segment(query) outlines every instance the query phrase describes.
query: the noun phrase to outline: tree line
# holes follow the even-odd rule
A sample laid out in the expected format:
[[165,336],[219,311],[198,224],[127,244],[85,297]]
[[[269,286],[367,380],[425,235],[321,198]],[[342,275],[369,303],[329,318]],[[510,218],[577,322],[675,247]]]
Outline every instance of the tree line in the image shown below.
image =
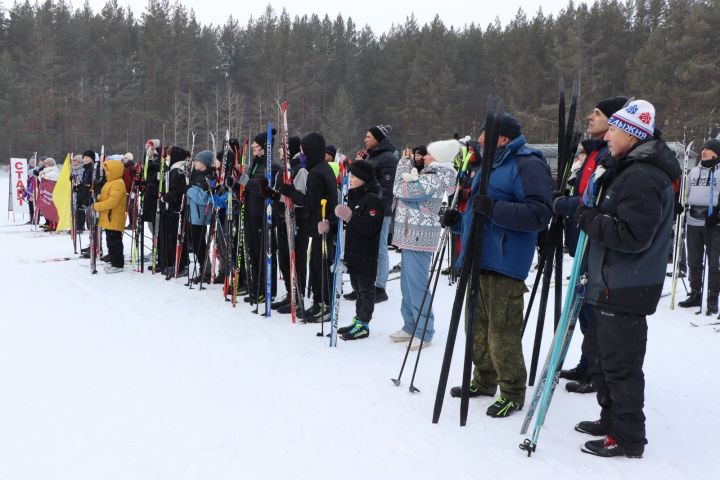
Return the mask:
[[97,13],[86,3],[76,10],[63,0],[32,3],[25,1],[0,10],[0,157],[27,156],[33,151],[62,158],[67,150],[77,152],[104,144],[109,152],[138,151],[148,137],[164,138],[165,143],[190,146],[192,132],[197,132],[196,149],[210,146],[210,131],[221,139],[227,127],[237,138],[256,134],[279,117],[279,104],[287,99],[291,135],[321,130],[329,141],[352,153],[359,148],[366,128],[378,124],[392,124],[392,139],[398,148],[452,136],[479,133],[488,93],[504,98],[507,110],[519,118],[531,143],[556,141],[558,77],[579,82],[581,114],[590,110],[598,99],[621,94],[650,100],[658,110],[658,125],[669,139],[701,139],[717,135],[720,124],[720,0],[601,0],[591,5],[570,3],[555,16],[538,11],[531,17],[521,9],[506,26],[497,21],[484,26],[471,23],[459,29],[445,26],[439,17],[422,25],[411,15],[380,35],[348,18],[310,15],[292,17],[269,7],[243,25],[230,15],[223,25],[202,25],[184,5],[163,0],[150,0],[140,16],[111,0]]

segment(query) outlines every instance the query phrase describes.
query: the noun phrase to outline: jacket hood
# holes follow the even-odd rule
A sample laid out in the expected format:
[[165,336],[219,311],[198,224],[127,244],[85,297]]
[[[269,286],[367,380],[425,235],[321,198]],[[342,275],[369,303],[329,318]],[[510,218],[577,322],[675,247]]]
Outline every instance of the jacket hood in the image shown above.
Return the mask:
[[369,157],[373,157],[387,151],[394,152],[396,148],[392,144],[387,137],[381,141],[377,147],[370,149],[368,149],[368,153]]
[[637,145],[620,160],[621,163],[628,164],[635,162],[652,164],[664,171],[673,182],[681,176],[682,171],[676,156],[674,152],[670,149],[664,141],[652,139]]
[[509,156],[514,154],[524,146],[527,142],[526,138],[521,134],[506,145],[496,151],[494,160],[493,167],[496,167],[502,164]]
[[592,138],[588,138],[590,139],[582,140],[581,144],[586,153],[589,154],[594,151],[598,150],[606,146],[607,144],[606,140],[600,139],[600,140]]
[[104,163],[104,168],[106,176],[108,182],[121,178],[123,174],[124,167],[121,161],[117,160],[109,160]]
[[446,186],[445,193],[450,196],[454,193],[457,174],[455,170],[450,165],[434,163],[423,169],[421,175],[432,174],[436,174],[442,179]]

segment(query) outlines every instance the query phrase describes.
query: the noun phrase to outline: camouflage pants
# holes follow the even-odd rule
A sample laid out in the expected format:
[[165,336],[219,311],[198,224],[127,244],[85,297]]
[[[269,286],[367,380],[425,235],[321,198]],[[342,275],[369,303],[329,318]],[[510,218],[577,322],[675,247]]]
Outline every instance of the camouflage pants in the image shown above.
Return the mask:
[[524,312],[523,294],[528,290],[523,281],[499,275],[480,274],[479,296],[476,303],[475,314],[475,328],[472,360],[474,364],[473,382],[481,392],[494,395],[499,385],[501,395],[508,400],[524,403],[527,375],[522,349],[521,336]]

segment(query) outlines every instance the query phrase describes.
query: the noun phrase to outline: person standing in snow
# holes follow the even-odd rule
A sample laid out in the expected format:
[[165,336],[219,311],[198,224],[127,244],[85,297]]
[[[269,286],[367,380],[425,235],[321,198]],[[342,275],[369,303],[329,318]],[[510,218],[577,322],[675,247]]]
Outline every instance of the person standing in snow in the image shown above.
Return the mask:
[[[192,250],[196,257],[195,270],[195,277],[191,280],[196,283],[209,281],[209,270],[205,268],[207,256],[206,227],[210,224],[212,207],[212,199],[208,191],[214,180],[214,175],[212,169],[214,154],[209,150],[204,150],[196,153],[193,162],[193,169],[186,192],[186,197],[190,227],[189,231]],[[205,269],[205,277],[201,276]]]
[[595,207],[579,206],[574,219],[589,239],[586,251],[587,279],[585,302],[591,305],[587,335],[590,347],[589,358],[597,362],[593,382],[598,389],[597,398],[601,411],[600,420],[579,422],[574,429],[581,432],[606,438],[585,442],[583,452],[605,457],[619,456],[642,457],[646,441],[645,432],[643,363],[646,351],[647,333],[646,316],[654,314],[662,292],[667,262],[667,246],[671,236],[675,206],[673,183],[682,173],[674,153],[660,138],[655,126],[655,109],[648,101],[637,100],[614,113],[609,120],[609,129],[605,137],[615,166],[605,178]]
[[[441,225],[438,218],[438,214],[445,196],[454,194],[456,172],[452,167],[452,162],[460,150],[461,144],[455,139],[435,142],[428,145],[422,164],[422,172],[419,172],[408,149],[397,165],[394,181],[393,194],[397,200],[393,238],[394,243],[401,251],[401,290],[402,294],[401,313],[404,324],[401,329],[389,336],[394,342],[408,342],[414,333],[418,340],[411,345],[412,350],[419,348],[422,340],[425,346],[430,345],[434,334],[434,317],[430,307],[430,302],[426,299],[421,311],[425,289],[429,279],[432,256],[437,248],[441,234]],[[419,317],[420,324],[415,325]]]
[[[589,138],[582,142],[584,157],[579,155],[579,161],[574,164],[568,183],[575,193],[571,196],[560,196],[555,199],[553,206],[555,212],[568,218],[565,224],[565,243],[572,257],[575,253],[579,231],[576,224],[572,221],[590,182],[592,176],[599,165],[606,169],[611,168],[612,159],[607,144],[604,139],[609,127],[608,120],[613,113],[619,110],[624,106],[628,99],[623,96],[618,96],[604,99],[598,102],[587,118],[587,133]],[[583,341],[582,353],[579,362],[575,368],[560,371],[560,377],[570,380],[566,385],[567,392],[582,393],[594,393],[596,389],[591,380],[593,375],[590,366],[595,364],[588,357],[588,349],[587,342]],[[590,305],[584,304],[579,313],[580,330],[584,335],[588,328]]]
[[371,165],[367,161],[357,160],[349,167],[350,179],[347,205],[339,205],[334,208],[339,221],[346,222],[344,261],[348,271],[353,289],[358,295],[355,305],[355,315],[351,324],[338,329],[338,333],[344,340],[355,340],[369,337],[369,323],[374,312],[375,296],[375,281],[377,273],[377,259],[380,233],[383,221],[383,204],[378,194],[379,188]]
[[[525,283],[534,254],[538,233],[547,227],[552,215],[552,183],[550,170],[541,152],[528,147],[519,122],[509,114],[505,114],[500,121],[498,143],[486,194],[479,194],[482,167],[475,175],[467,205],[466,213],[462,215],[462,244],[457,266],[461,266],[469,240],[470,228],[473,217],[484,226],[484,238],[481,255],[479,281],[479,297],[476,304],[474,341],[472,354],[475,367],[472,381],[469,387],[470,396],[494,396],[499,385],[501,395],[486,411],[487,415],[496,418],[506,417],[523,408],[525,396],[527,375],[521,344],[524,313],[523,296],[527,289]],[[443,226],[455,225],[461,218],[456,209],[448,209],[443,216]],[[461,387],[453,387],[450,392],[453,397],[461,396]],[[480,145],[484,144],[486,134],[483,130],[478,140]]]
[[376,304],[387,300],[386,286],[389,270],[388,236],[390,231],[393,218],[393,188],[398,159],[395,152],[395,148],[390,141],[388,137],[391,127],[387,125],[379,125],[368,128],[364,140],[367,156],[366,160],[373,166],[376,178],[381,188],[384,211],[383,225],[379,241],[378,265],[376,283]]
[[687,210],[687,245],[691,292],[687,299],[677,304],[684,308],[701,307],[705,268],[708,273],[707,304],[707,315],[718,314],[718,296],[720,290],[720,213],[718,206],[718,176],[720,172],[717,167],[720,162],[720,141],[714,139],[706,142],[701,148],[701,162],[690,170],[687,179],[687,194],[686,198]]
[[[296,205],[306,209],[309,220],[308,230],[312,240],[310,262],[310,283],[312,287],[313,304],[305,313],[305,322],[319,322],[328,320],[330,313],[332,277],[330,268],[333,258],[329,258],[323,266],[322,253],[322,242],[325,237],[327,255],[334,255],[336,226],[335,206],[337,205],[338,195],[335,173],[325,159],[326,146],[324,137],[318,133],[311,133],[301,139],[301,149],[307,160],[308,175],[305,194],[301,193],[293,184],[282,184],[279,188],[280,193],[293,199]],[[321,200],[327,200],[324,221],[322,213]]]
[[104,170],[106,181],[97,200],[91,207],[99,213],[98,226],[104,229],[106,236],[106,240],[110,265],[105,265],[105,272],[110,274],[122,272],[124,267],[124,259],[122,238],[125,225],[126,207],[126,200],[127,194],[122,176],[123,172],[122,162],[118,160],[109,160],[104,163]]

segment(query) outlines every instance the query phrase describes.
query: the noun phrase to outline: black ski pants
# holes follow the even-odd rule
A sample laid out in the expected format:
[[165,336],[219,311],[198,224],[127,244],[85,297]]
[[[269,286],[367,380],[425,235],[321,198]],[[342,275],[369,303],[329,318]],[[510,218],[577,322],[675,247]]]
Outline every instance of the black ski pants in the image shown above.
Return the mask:
[[[307,271],[307,248],[308,246],[307,221],[296,221],[295,244],[295,261],[298,285],[301,297],[305,291]],[[288,238],[286,225],[284,218],[278,220],[277,225],[278,261],[279,267],[282,274],[286,289],[286,292],[290,292],[290,262]]]
[[717,296],[720,291],[720,226],[713,227],[697,226],[687,226],[687,240],[688,260],[690,272],[689,278],[692,291],[702,291],[704,282],[703,273],[703,264],[705,261],[705,268],[708,273],[708,296],[712,295]]
[[[248,291],[251,295],[256,295],[259,289],[261,297],[265,292],[265,280],[266,276],[265,271],[266,258],[265,251],[265,236],[264,227],[265,219],[261,217],[255,218],[245,217],[245,239],[247,243],[249,260],[246,267],[251,268],[251,284]],[[276,297],[277,284],[276,280],[277,276],[277,242],[274,232],[274,227],[269,229],[269,235],[271,235],[272,269],[271,276],[272,280],[271,295]]]
[[[313,303],[320,305],[322,301],[327,305],[331,304],[332,281],[333,281],[330,268],[335,258],[335,236],[333,232],[326,233],[324,242],[323,241],[323,236],[318,234],[316,229],[312,238],[310,265],[311,270],[310,275]],[[323,242],[326,245],[325,254],[323,254]],[[308,227],[311,228],[316,228],[315,224]]]
[[353,291],[357,293],[358,297],[356,301],[355,310],[355,316],[360,320],[366,323],[370,322],[373,316],[376,294],[375,281],[376,275],[371,275],[355,274],[351,273],[350,278]]
[[591,361],[595,362],[595,374],[593,380],[597,388],[597,400],[601,408],[601,422],[605,431],[609,433],[622,447],[631,452],[642,451],[646,443],[645,416],[643,412],[645,382],[643,368],[647,339],[647,324],[645,316],[624,312],[612,311],[596,306],[592,306],[586,335]]
[[110,262],[113,267],[122,268],[124,267],[123,240],[123,231],[106,230],[105,229],[106,241],[110,258]]

